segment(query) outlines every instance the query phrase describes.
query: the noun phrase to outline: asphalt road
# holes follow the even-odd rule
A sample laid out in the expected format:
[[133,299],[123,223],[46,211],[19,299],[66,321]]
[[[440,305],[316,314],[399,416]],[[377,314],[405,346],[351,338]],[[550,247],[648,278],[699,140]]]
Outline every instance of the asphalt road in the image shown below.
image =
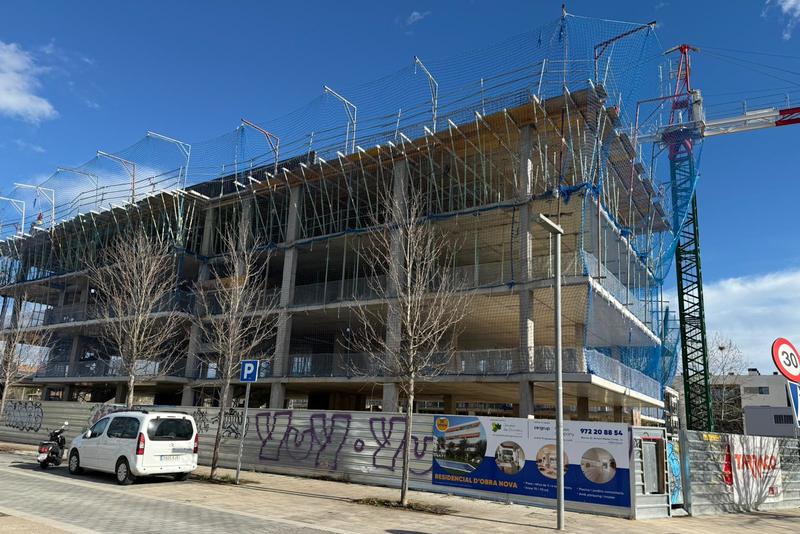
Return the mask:
[[[62,466],[44,471],[40,470],[33,457],[0,453],[0,513],[26,519],[43,527],[42,533],[53,527],[69,532],[88,533],[211,533],[228,532],[247,533],[251,532],[268,533],[308,534],[343,531],[304,524],[300,522],[268,517],[264,515],[227,510],[215,505],[181,502],[181,495],[190,495],[200,482],[175,482],[167,478],[153,478],[140,481],[135,486],[123,487],[116,485],[113,475],[89,474],[73,477],[68,473],[65,462]],[[171,498],[148,496],[148,487],[163,489],[163,484],[174,486],[174,491],[170,491]]]

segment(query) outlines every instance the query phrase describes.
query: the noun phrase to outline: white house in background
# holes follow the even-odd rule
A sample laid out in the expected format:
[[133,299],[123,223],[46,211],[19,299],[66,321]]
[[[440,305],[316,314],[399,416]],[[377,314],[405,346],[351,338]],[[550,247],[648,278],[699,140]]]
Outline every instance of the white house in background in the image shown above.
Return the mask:
[[[719,399],[725,391],[725,403],[728,408],[728,415],[724,418],[715,410],[715,425],[718,432],[734,432],[731,427],[742,427],[746,435],[754,435],[784,437],[793,437],[795,433],[795,424],[787,393],[787,380],[776,372],[763,376],[757,368],[749,368],[747,374],[711,376],[712,397]],[[672,386],[681,393],[679,413],[684,416],[683,387],[682,376],[678,374]],[[735,421],[730,414],[735,414]]]
[[795,436],[796,428],[787,392],[787,380],[781,375],[776,372],[770,375],[763,375],[755,368],[750,368],[747,375],[738,377],[741,390],[741,401],[745,434],[752,435],[791,437]]

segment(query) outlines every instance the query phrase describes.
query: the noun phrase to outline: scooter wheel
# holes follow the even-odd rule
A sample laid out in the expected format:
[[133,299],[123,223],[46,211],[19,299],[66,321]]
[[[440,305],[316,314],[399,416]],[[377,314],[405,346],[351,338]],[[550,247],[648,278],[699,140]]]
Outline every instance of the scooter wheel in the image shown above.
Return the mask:
[[39,463],[40,467],[42,470],[46,470],[49,466],[49,463],[45,461]]

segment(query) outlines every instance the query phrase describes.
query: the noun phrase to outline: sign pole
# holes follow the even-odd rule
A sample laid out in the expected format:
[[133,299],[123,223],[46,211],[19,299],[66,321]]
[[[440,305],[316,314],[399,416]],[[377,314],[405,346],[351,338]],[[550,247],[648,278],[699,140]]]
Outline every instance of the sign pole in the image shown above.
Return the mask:
[[245,402],[243,416],[243,425],[241,433],[238,455],[235,481],[235,485],[239,485],[242,459],[245,438],[248,425],[248,416],[251,382],[246,383]]
[[245,402],[243,414],[243,426],[241,432],[236,471],[235,484],[239,484],[244,443],[248,427],[248,416],[251,384],[258,380],[259,368],[259,360],[244,360],[241,362],[240,375],[240,382],[246,383]]

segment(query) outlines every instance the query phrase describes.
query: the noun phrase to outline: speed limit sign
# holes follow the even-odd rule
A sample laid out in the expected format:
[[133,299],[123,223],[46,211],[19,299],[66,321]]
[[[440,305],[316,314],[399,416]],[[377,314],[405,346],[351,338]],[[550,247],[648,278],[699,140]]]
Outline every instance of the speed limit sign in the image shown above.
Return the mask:
[[773,360],[778,370],[789,380],[793,382],[800,382],[800,356],[797,350],[791,342],[784,338],[777,338],[772,345],[772,352]]

